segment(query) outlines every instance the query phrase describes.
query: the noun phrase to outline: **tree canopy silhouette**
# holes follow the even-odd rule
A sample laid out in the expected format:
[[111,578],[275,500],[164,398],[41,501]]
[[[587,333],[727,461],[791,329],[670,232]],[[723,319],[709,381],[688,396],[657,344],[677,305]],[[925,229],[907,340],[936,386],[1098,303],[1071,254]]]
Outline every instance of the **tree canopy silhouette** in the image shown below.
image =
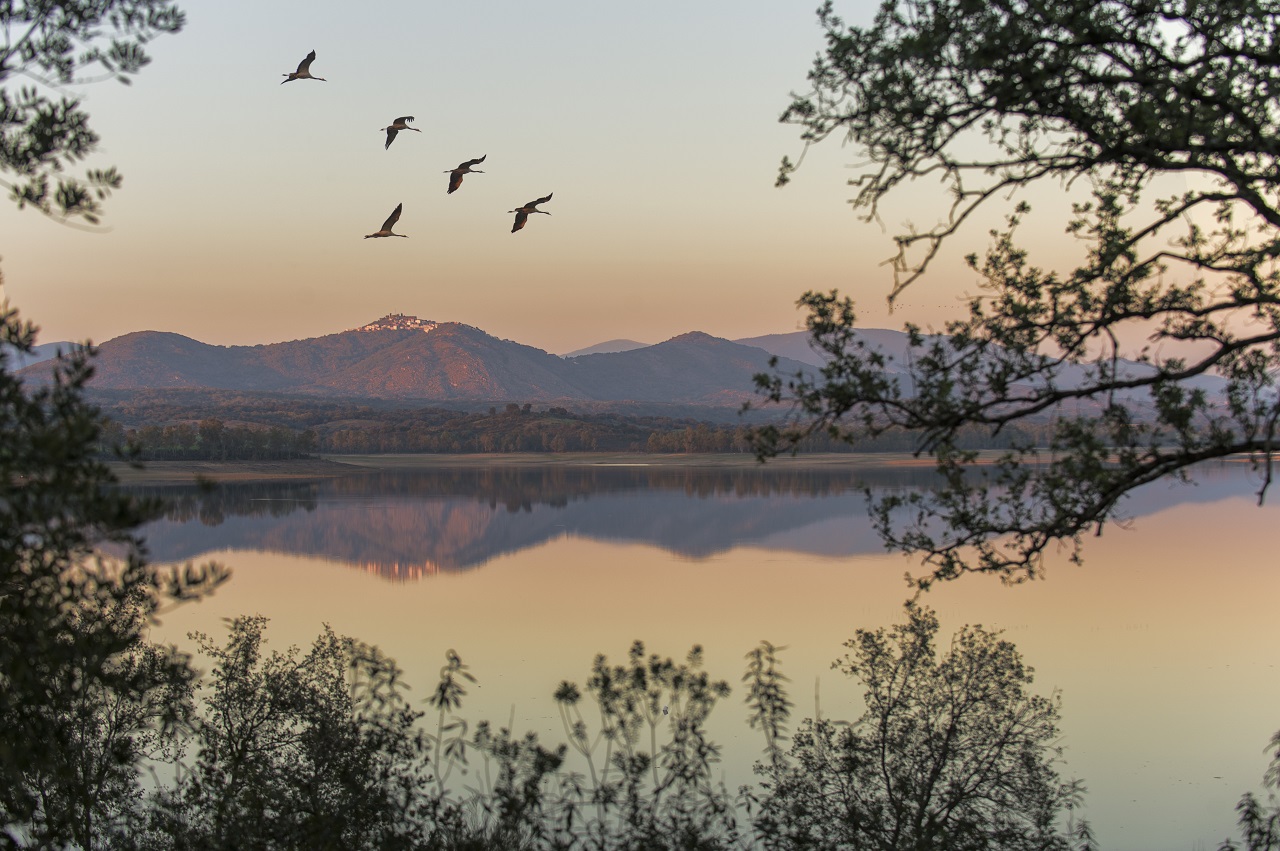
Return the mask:
[[[1116,518],[1123,498],[1135,488],[1210,460],[1248,452],[1261,470],[1260,500],[1270,482],[1280,408],[1275,385],[1280,359],[1280,166],[1277,162],[1280,110],[1280,32],[1274,3],[1243,0],[1206,4],[1175,0],[1067,0],[1051,3],[1010,0],[885,0],[868,26],[848,26],[826,4],[819,12],[827,43],[811,71],[812,92],[796,97],[782,119],[801,126],[806,145],[842,134],[869,162],[854,181],[854,206],[873,219],[884,199],[918,177],[941,180],[949,197],[938,225],[896,235],[891,300],[920,277],[975,211],[1010,199],[1007,218],[982,256],[969,254],[965,273],[978,284],[966,317],[927,337],[911,326],[913,352],[898,375],[886,370],[888,358],[858,338],[854,305],[836,292],[804,294],[808,330],[829,362],[818,376],[760,375],[764,397],[793,406],[785,425],[757,430],[753,444],[762,457],[786,450],[809,433],[824,432],[853,442],[899,428],[917,434],[917,451],[933,454],[947,484],[934,494],[890,499],[913,510],[910,523],[890,523],[886,504],[878,514],[889,547],[922,554],[931,572],[919,584],[973,570],[997,572],[1014,581],[1038,574],[1049,545],[1069,541],[1078,560],[1081,535]],[[1031,209],[1021,190],[1043,184],[1079,193],[1065,231],[1084,251],[1075,269],[1036,267],[1017,237]],[[972,454],[956,447],[962,428],[1001,429],[1038,418],[1053,425],[1046,450],[1020,440],[993,468],[975,476]],[[1158,181],[1170,175],[1186,177],[1186,191],[1171,192]],[[784,160],[780,183],[790,178],[796,165]],[[1146,341],[1132,353],[1124,348],[1128,338]]]
[[939,623],[933,611],[908,604],[907,621],[888,630],[859,630],[846,646],[855,652],[834,663],[842,672],[860,679],[866,686],[864,715],[853,724],[816,717],[802,721],[787,758],[775,755],[770,764],[756,767],[766,781],[754,824],[766,848],[939,849],[1066,849],[1091,845],[1089,824],[1060,818],[1077,806],[1084,789],[1076,782],[1062,783],[1058,773],[1059,698],[1031,694],[1032,673],[1013,644],[979,625],[963,627],[940,659],[935,644]]
[[[184,15],[171,0],[19,0],[0,4],[0,29],[4,40],[0,47],[0,175],[0,181],[20,208],[29,205],[64,220],[77,217],[94,225],[100,221],[101,201],[122,183],[116,168],[88,169],[80,177],[66,174],[95,150],[99,139],[78,99],[66,93],[66,86],[113,78],[125,83],[150,61],[143,46],[157,34],[178,32],[184,24]],[[23,83],[13,88],[11,82],[19,77]]]
[[[83,346],[56,361],[49,384],[33,389],[14,374],[12,355],[33,352],[36,328],[6,305],[0,306],[0,845],[7,847],[96,847],[130,819],[141,796],[139,765],[162,755],[169,730],[191,713],[190,688],[194,675],[184,655],[146,642],[147,627],[164,603],[198,597],[227,576],[218,566],[160,571],[147,564],[138,529],[157,507],[114,490],[115,477],[98,456],[104,419],[85,398],[92,351]],[[65,93],[66,86],[112,77],[125,82],[149,61],[143,46],[153,35],[180,30],[184,16],[170,0],[18,0],[0,5],[0,182],[20,208],[30,205],[55,218],[98,224],[102,200],[121,183],[116,169],[91,169],[76,177],[66,173],[95,150],[98,140],[79,101]],[[100,555],[103,544],[117,547],[117,559]]]
[[[9,369],[10,351],[31,351],[35,329],[9,309],[0,310],[0,559],[0,843],[23,833],[55,846],[81,842],[95,823],[119,815],[117,808],[137,791],[132,769],[147,755],[156,730],[183,719],[186,703],[175,696],[193,676],[183,656],[148,646],[146,628],[164,603],[199,596],[226,578],[221,567],[158,570],[147,563],[137,530],[156,508],[113,488],[115,476],[97,456],[102,420],[98,410],[84,400],[84,385],[92,373],[83,348],[58,360],[51,385],[31,391]],[[114,544],[123,554],[115,560],[99,555],[103,544]]]

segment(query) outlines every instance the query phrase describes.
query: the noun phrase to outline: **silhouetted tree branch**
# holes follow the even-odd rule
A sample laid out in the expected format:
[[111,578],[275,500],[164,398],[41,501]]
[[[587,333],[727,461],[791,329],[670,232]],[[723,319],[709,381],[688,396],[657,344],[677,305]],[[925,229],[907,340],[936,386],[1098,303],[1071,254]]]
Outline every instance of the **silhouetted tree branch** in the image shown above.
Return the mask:
[[[137,529],[156,512],[157,503],[136,499],[113,488],[115,476],[97,456],[102,419],[98,410],[84,401],[84,386],[92,374],[88,349],[79,349],[58,361],[52,384],[31,391],[7,368],[11,350],[31,352],[35,329],[6,308],[0,311],[0,802],[0,843],[26,834],[37,847],[90,846],[83,841],[95,819],[105,830],[137,791],[136,769],[159,728],[181,722],[186,704],[180,693],[191,676],[185,657],[147,647],[148,624],[165,602],[191,599],[209,591],[227,577],[219,566],[158,569],[147,564]],[[99,554],[105,544],[113,544],[123,554],[114,560]]]
[[0,4],[0,169],[0,186],[7,188],[19,208],[29,205],[65,221],[76,216],[92,225],[100,221],[101,201],[122,183],[115,168],[89,169],[77,178],[65,173],[96,150],[98,139],[78,98],[66,94],[66,87],[111,78],[125,83],[150,61],[143,47],[155,35],[180,31],[185,16],[171,0],[60,0],[20,0]]
[[[1077,559],[1081,535],[1115,518],[1125,495],[1144,484],[1235,453],[1250,454],[1261,474],[1260,500],[1270,483],[1280,409],[1274,380],[1280,363],[1280,176],[1276,144],[1280,106],[1280,44],[1273,7],[1253,0],[1207,5],[1178,0],[1040,3],[962,0],[885,0],[870,26],[847,26],[826,4],[819,13],[828,44],[812,71],[813,92],[795,99],[782,120],[800,124],[808,144],[841,132],[870,158],[852,203],[874,218],[882,200],[907,181],[931,175],[946,184],[952,201],[941,224],[898,236],[890,300],[923,274],[941,246],[976,208],[1045,180],[1089,189],[1091,199],[1075,203],[1066,231],[1086,249],[1079,266],[1064,272],[1034,266],[1015,237],[1031,207],[1018,201],[984,254],[969,254],[966,267],[980,287],[964,318],[946,325],[946,335],[926,336],[911,326],[912,348],[903,364],[860,342],[852,303],[835,293],[807,293],[801,300],[814,343],[830,360],[819,376],[759,376],[764,398],[793,406],[788,424],[758,430],[752,442],[761,457],[784,451],[814,432],[854,441],[896,429],[915,433],[917,451],[934,455],[946,484],[935,494],[891,499],[877,511],[889,547],[922,554],[932,570],[919,584],[973,570],[994,571],[1014,580],[1037,575],[1049,544],[1070,541]],[[956,437],[965,427],[999,431],[1033,421],[1052,425],[1050,438],[1039,448],[1021,439],[990,469],[974,470],[975,454],[958,449]],[[1193,188],[1168,198],[1154,195],[1157,177],[1185,173]],[[1124,339],[1147,340],[1128,360]],[[908,522],[890,521],[889,510],[909,512]],[[785,161],[781,181],[795,169]]]
[[935,643],[939,623],[933,612],[909,603],[907,622],[886,630],[861,630],[845,645],[854,652],[833,665],[864,682],[866,711],[853,723],[813,717],[802,722],[787,757],[756,765],[766,793],[756,801],[755,827],[766,848],[938,849],[1070,849],[1088,832],[1087,822],[1072,836],[1062,833],[1061,814],[1076,807],[1084,790],[1077,781],[1062,783],[1057,770],[1059,699],[1029,693],[1033,677],[1014,645],[980,626],[964,626],[940,658]]

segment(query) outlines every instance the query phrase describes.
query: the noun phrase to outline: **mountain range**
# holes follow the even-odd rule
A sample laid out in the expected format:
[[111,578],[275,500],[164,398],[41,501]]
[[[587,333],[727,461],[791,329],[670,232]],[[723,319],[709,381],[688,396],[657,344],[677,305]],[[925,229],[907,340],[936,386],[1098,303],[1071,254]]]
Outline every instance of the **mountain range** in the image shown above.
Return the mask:
[[[100,344],[92,387],[99,390],[213,390],[292,394],[317,397],[476,405],[497,402],[577,404],[648,403],[734,409],[757,398],[752,377],[762,372],[812,372],[824,362],[803,331],[729,340],[694,331],[651,345],[616,339],[562,357],[455,322],[436,322],[394,313],[354,329],[315,338],[251,346],[214,346],[171,332],[139,331]],[[900,372],[909,361],[907,334],[897,331],[864,328],[860,338],[889,357],[887,371]],[[1085,366],[1064,365],[1057,374],[1059,387],[1088,380]],[[1201,376],[1186,383],[1219,393],[1224,382],[1216,376]],[[27,365],[20,373],[37,381],[48,374],[48,363]],[[1136,362],[1121,362],[1121,374],[1137,377],[1153,368]]]
[[[255,346],[217,346],[167,331],[131,332],[100,344],[91,387],[101,390],[230,390],[334,397],[436,402],[535,402],[539,403],[656,402],[734,408],[755,397],[753,375],[770,370],[771,350],[690,331],[656,345],[562,357],[519,343],[494,337],[475,327],[455,322],[434,322],[396,313],[358,328],[321,337]],[[812,364],[781,356],[777,368],[792,373],[812,368]],[[47,363],[27,366],[21,373],[37,380],[48,371]]]

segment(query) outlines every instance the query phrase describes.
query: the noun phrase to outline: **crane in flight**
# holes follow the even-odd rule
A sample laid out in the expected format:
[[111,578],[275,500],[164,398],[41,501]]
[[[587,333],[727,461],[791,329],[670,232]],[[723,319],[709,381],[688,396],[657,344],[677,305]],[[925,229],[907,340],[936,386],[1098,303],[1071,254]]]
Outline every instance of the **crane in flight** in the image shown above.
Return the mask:
[[447,194],[451,194],[459,188],[463,180],[464,175],[470,173],[485,173],[482,171],[471,167],[483,162],[487,158],[487,154],[477,159],[472,159],[462,163],[454,169],[446,170],[451,175],[448,187]]
[[416,132],[423,132],[416,128],[409,127],[407,124],[415,120],[413,116],[403,116],[395,119],[392,124],[382,129],[386,131],[387,135],[384,150],[389,148],[399,131],[404,130],[412,130]]
[[407,235],[393,233],[392,229],[400,217],[402,210],[402,202],[394,210],[386,220],[379,231],[365,236],[364,238],[397,237],[407,238]]
[[316,53],[313,48],[309,53],[304,60],[300,62],[296,71],[282,75],[286,77],[282,84],[298,79],[310,79],[322,81],[326,79],[313,76],[310,71],[310,66],[316,57]]
[[507,211],[517,214],[510,232],[514,233],[524,227],[530,215],[536,213],[551,214],[544,211],[536,209],[537,206],[551,200],[553,194],[548,194],[547,196],[531,201],[513,210]]

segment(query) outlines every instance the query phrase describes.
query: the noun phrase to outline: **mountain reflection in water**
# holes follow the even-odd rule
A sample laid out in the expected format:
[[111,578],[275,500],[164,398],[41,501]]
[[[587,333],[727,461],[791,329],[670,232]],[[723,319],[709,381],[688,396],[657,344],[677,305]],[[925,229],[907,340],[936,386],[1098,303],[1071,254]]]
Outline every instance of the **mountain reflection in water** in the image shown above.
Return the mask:
[[[678,467],[505,467],[498,464],[486,467],[379,471],[311,482],[231,483],[206,491],[193,487],[131,487],[131,492],[165,498],[169,506],[163,517],[143,529],[153,561],[176,562],[197,559],[212,551],[232,549],[311,556],[347,564],[391,579],[409,579],[481,566],[493,559],[566,536],[606,541],[645,543],[691,559],[705,559],[743,545],[835,557],[880,553],[884,549],[867,516],[865,492],[926,488],[935,481],[932,469],[919,467],[779,468],[714,469]],[[1196,487],[1148,487],[1126,505],[1130,517],[1181,502],[1207,500],[1238,492],[1241,480],[1209,471]]]

